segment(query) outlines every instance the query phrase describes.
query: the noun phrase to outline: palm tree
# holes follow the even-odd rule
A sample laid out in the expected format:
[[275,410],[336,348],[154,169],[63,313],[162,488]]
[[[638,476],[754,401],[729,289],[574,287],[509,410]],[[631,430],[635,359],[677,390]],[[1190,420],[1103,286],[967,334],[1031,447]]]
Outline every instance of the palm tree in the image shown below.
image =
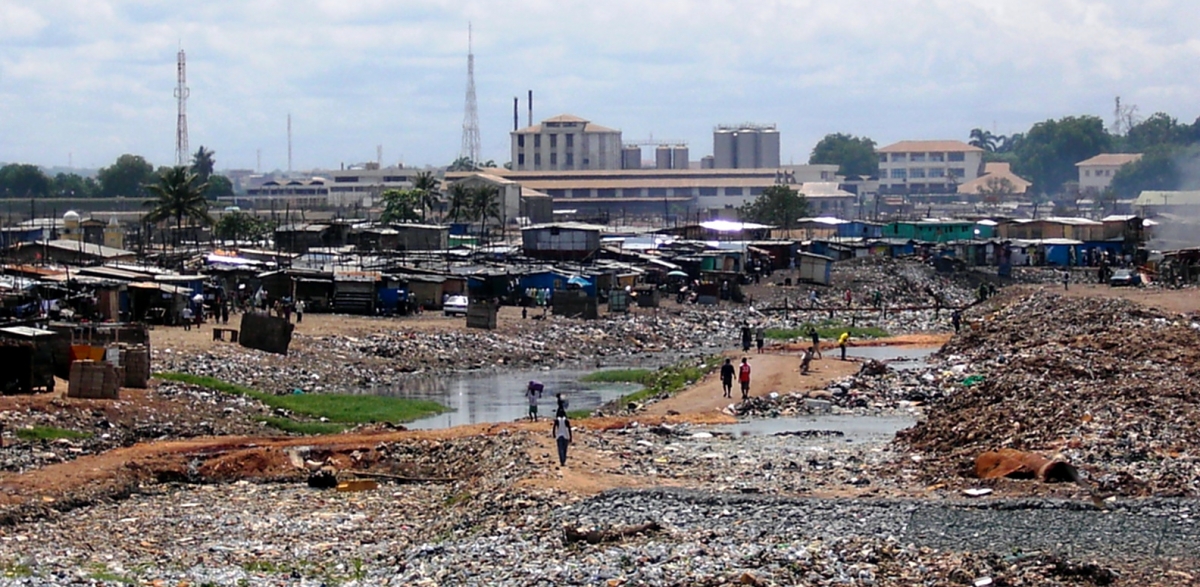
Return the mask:
[[157,223],[174,218],[176,227],[176,245],[182,228],[184,218],[202,225],[211,225],[214,221],[208,213],[208,201],[205,196],[207,183],[196,184],[197,175],[190,172],[186,166],[177,166],[166,169],[160,176],[157,184],[146,185],[146,190],[156,198],[145,201],[143,205],[152,208],[143,219],[149,223]]
[[460,221],[464,218],[470,218],[471,213],[472,191],[471,187],[460,181],[452,184],[449,189],[449,204],[448,217],[456,222]]
[[427,220],[426,211],[432,211],[434,207],[440,203],[439,191],[440,187],[440,181],[434,176],[432,172],[425,171],[416,173],[413,180],[413,189],[419,193],[418,204],[421,210],[421,220],[424,224]]
[[214,151],[208,150],[203,146],[200,146],[197,152],[193,155],[191,171],[195,173],[201,183],[206,183],[214,172],[215,166]]
[[996,151],[997,141],[996,137],[992,132],[976,128],[970,131],[970,145],[991,152]]
[[471,189],[470,208],[471,217],[481,222],[480,235],[484,234],[486,221],[493,218],[501,222],[501,213],[498,187],[486,184],[478,184]]

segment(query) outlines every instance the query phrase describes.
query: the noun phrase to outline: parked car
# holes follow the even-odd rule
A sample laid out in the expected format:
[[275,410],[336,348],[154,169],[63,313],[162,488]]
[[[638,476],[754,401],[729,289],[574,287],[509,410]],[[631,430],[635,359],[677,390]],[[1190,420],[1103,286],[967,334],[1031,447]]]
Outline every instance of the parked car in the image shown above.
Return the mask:
[[1140,275],[1129,269],[1116,269],[1109,280],[1109,285],[1113,287],[1128,286],[1135,286],[1140,285]]
[[461,315],[465,316],[467,314],[468,300],[466,296],[459,295],[449,297],[443,306],[444,314],[446,316]]

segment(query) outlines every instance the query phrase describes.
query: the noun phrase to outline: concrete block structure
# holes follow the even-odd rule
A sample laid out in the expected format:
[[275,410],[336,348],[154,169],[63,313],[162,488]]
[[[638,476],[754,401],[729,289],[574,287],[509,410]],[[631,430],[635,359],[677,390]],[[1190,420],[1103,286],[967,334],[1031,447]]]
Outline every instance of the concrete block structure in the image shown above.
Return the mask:
[[759,125],[746,123],[739,125],[720,125],[714,131],[714,142],[712,167],[716,169],[751,169],[778,168],[780,164],[780,134],[774,125]]
[[519,171],[548,171],[621,169],[628,155],[623,151],[620,131],[602,126],[573,115],[563,114],[543,121],[539,124],[511,132],[512,169]]
[[973,181],[983,174],[983,149],[955,140],[906,140],[877,149],[879,160],[879,191],[884,194],[908,194],[913,193],[952,194],[957,192],[957,186]]

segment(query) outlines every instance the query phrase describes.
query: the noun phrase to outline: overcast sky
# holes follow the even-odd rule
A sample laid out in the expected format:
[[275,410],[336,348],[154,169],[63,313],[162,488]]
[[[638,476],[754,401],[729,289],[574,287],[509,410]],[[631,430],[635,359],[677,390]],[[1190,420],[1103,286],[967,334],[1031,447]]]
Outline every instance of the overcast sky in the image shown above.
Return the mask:
[[1163,110],[1189,123],[1200,114],[1200,42],[1194,2],[1163,0],[820,0],[606,0],[442,1],[398,0],[212,0],[185,2],[94,0],[0,0],[0,160],[52,165],[105,166],[125,152],[143,155],[157,165],[174,161],[176,54],[181,45],[187,52],[191,151],[202,145],[216,150],[218,168],[254,168],[259,148],[264,171],[287,167],[286,116],[293,116],[294,168],[330,167],[373,160],[381,144],[385,164],[447,164],[460,152],[466,78],[467,22],[473,22],[477,90],[484,160],[508,161],[513,96],[522,96],[521,126],[525,125],[525,91],[535,91],[535,119],[568,112],[623,131],[625,141],[649,137],[687,140],[694,160],[711,153],[713,125],[747,121],[779,124],[784,161],[804,162],[816,141],[830,131],[866,135],[883,144],[903,139],[965,137],[974,126],[1009,135],[1047,118],[1086,113],[1112,120],[1115,95],[1145,115]]

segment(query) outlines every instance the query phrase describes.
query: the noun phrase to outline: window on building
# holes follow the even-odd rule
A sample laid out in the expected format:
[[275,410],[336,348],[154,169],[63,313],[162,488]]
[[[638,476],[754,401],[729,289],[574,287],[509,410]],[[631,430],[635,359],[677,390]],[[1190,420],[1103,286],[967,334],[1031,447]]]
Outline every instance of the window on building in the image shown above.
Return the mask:
[[405,176],[384,176],[383,179],[384,182],[391,182],[402,183],[408,181],[408,178]]
[[956,178],[961,178],[965,177],[965,168],[949,168],[949,176]]
[[926,178],[926,170],[923,168],[909,168],[909,178]]
[[1086,177],[1090,177],[1091,175],[1091,171],[1085,169],[1084,172],[1084,176]]
[[761,187],[752,187],[748,189],[751,196],[758,196],[762,194],[765,188]]
[[744,188],[736,187],[726,187],[725,190],[725,196],[744,196]]
[[891,162],[902,162],[906,160],[906,154],[902,153],[892,153],[891,156]]
[[890,172],[890,178],[895,179],[906,179],[907,175],[905,169],[891,169]]
[[517,142],[518,148],[524,148],[525,146],[525,136],[526,135],[522,134],[517,136]]
[[549,134],[549,144],[552,149],[557,147],[557,136],[559,136],[555,134],[551,134],[550,136]]
[[[565,164],[568,166],[574,166],[574,160],[573,153],[565,153]],[[568,137],[571,135],[567,135]]]
[[914,162],[922,162],[926,161],[926,153],[911,153],[909,161]]
[[648,195],[651,197],[667,197],[667,188],[650,188],[648,191]]
[[359,176],[336,176],[334,180],[337,183],[353,183],[359,181]]
[[881,153],[883,154],[879,154],[879,162],[882,163],[887,163],[888,161],[888,155],[885,153]]
[[718,189],[714,187],[699,187],[699,196],[709,197],[713,197],[718,195]]
[[541,166],[541,158],[540,153],[535,153],[534,156],[534,163],[535,167],[540,166]]
[[573,147],[574,140],[574,135],[572,134],[566,134],[565,137],[565,145],[568,149],[569,148]]
[[517,165],[520,166],[524,166],[525,164],[525,154],[523,153],[518,153]]
[[534,135],[534,148],[540,148],[541,146],[541,135]]
[[933,178],[938,178],[945,177],[946,173],[945,168],[928,168],[928,177]]
[[929,153],[929,162],[945,162],[945,154],[939,152],[937,153]]
[[550,165],[557,165],[558,161],[557,160],[557,153],[555,152],[551,152],[550,155]]
[[612,198],[616,197],[616,188],[601,188],[597,190],[597,197],[606,198]]
[[948,161],[953,162],[961,162],[965,161],[965,153],[961,152],[948,152]]

